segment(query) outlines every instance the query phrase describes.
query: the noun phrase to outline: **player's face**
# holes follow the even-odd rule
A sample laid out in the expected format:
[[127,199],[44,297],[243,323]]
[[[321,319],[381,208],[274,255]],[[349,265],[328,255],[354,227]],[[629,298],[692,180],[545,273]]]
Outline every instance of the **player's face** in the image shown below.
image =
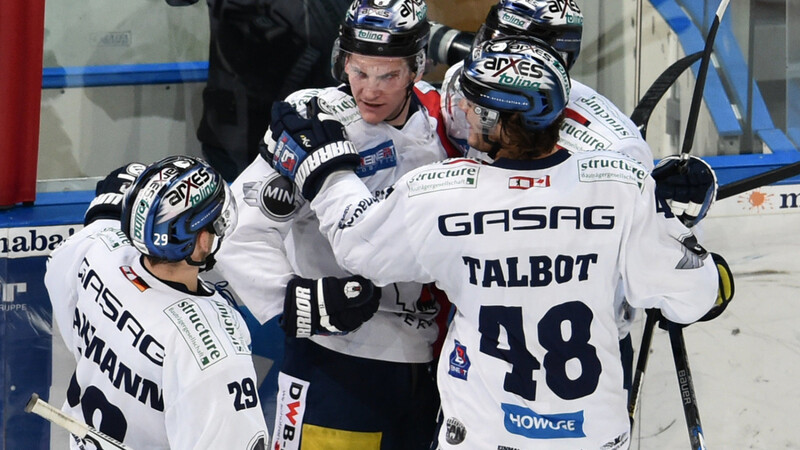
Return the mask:
[[491,143],[486,141],[483,137],[485,133],[492,142],[497,142],[499,138],[499,132],[498,117],[496,112],[482,107],[464,98],[459,101],[459,108],[465,113],[467,122],[469,129],[468,144],[479,151],[488,152],[492,147]]
[[377,124],[391,118],[390,125],[402,125],[405,121],[406,116],[405,111],[409,106],[406,100],[408,85],[414,81],[414,74],[404,59],[398,58],[377,57],[352,54],[347,57],[345,68],[352,91],[362,118],[368,123]]

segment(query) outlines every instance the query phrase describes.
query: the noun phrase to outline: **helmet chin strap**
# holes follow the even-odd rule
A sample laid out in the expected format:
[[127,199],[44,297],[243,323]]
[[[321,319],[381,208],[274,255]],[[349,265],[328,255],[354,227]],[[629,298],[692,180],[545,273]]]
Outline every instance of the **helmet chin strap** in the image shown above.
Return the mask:
[[401,115],[410,99],[411,95],[413,91],[414,82],[412,80],[407,86],[406,90],[406,94],[403,102],[396,114],[391,117],[384,119],[385,122],[391,122],[397,119]]
[[481,136],[483,141],[491,146],[487,153],[487,157],[488,155],[493,161],[501,148],[500,142],[494,141],[489,137],[489,131],[491,130],[484,126],[482,130]]
[[192,266],[199,267],[201,272],[205,271],[209,271],[213,268],[216,263],[215,255],[220,248],[221,244],[221,240],[218,235],[214,234],[213,233],[212,250],[206,258],[202,261],[197,261],[193,260],[191,255],[187,256],[185,260],[188,264]]

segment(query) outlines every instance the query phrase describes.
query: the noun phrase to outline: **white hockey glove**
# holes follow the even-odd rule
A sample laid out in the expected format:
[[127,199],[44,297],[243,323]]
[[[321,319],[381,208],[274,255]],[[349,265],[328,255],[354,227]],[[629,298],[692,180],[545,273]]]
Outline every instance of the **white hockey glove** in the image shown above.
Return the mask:
[[662,159],[654,169],[651,174],[656,182],[656,195],[666,201],[674,215],[690,228],[704,218],[716,198],[717,188],[717,180],[713,169],[703,160],[694,156],[690,156],[686,163],[682,163],[679,156],[670,156]]
[[355,330],[372,317],[378,308],[382,290],[364,277],[352,276],[346,278],[326,277],[318,280],[295,277],[287,284],[283,315],[279,323],[288,337],[309,337],[313,335],[341,335]]
[[122,211],[122,204],[124,195],[138,175],[142,173],[147,166],[134,162],[121,167],[113,171],[107,176],[96,184],[95,194],[96,196],[91,202],[84,216],[84,225],[87,225],[98,219],[109,219],[120,220]]
[[344,169],[355,169],[360,163],[361,158],[353,144],[345,138],[343,125],[326,114],[317,114],[316,98],[310,101],[308,109],[309,119],[303,118],[288,102],[277,102],[273,104],[270,128],[265,137],[266,144],[261,147],[262,157],[281,174],[294,181],[304,198],[311,200],[315,197],[327,176],[335,170]]

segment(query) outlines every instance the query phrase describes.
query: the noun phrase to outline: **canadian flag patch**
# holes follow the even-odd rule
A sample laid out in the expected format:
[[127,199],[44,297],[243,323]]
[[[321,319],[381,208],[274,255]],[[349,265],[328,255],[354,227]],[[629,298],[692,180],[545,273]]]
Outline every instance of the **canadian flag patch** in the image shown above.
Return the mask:
[[509,180],[509,189],[522,189],[524,190],[532,188],[542,188],[550,186],[550,177],[548,174],[547,176],[536,178],[518,176],[510,177]]

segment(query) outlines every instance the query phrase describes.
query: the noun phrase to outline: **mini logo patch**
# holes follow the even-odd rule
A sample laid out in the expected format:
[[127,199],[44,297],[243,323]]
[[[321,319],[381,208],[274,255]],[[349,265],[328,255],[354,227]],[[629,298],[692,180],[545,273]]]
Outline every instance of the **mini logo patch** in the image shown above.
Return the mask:
[[419,173],[407,181],[410,197],[431,192],[454,189],[473,189],[477,188],[477,179],[480,168],[479,166],[471,166],[469,167],[450,167],[430,169]]
[[293,182],[287,178],[277,173],[273,173],[266,178],[263,182],[250,182],[244,183],[242,188],[244,195],[244,200],[247,205],[258,207],[264,215],[273,220],[283,222],[291,219],[298,205],[296,201],[295,192],[295,186]]
[[467,432],[465,427],[457,418],[451,417],[446,420],[446,441],[448,444],[455,445],[462,443],[464,440]]
[[467,348],[457,340],[455,340],[455,345],[453,350],[449,356],[449,369],[448,371],[450,375],[456,378],[467,380],[468,372],[471,364],[467,352]]
[[509,189],[517,189],[526,190],[532,188],[539,188],[550,187],[550,177],[548,174],[547,176],[538,178],[525,177],[521,176],[509,177]]

